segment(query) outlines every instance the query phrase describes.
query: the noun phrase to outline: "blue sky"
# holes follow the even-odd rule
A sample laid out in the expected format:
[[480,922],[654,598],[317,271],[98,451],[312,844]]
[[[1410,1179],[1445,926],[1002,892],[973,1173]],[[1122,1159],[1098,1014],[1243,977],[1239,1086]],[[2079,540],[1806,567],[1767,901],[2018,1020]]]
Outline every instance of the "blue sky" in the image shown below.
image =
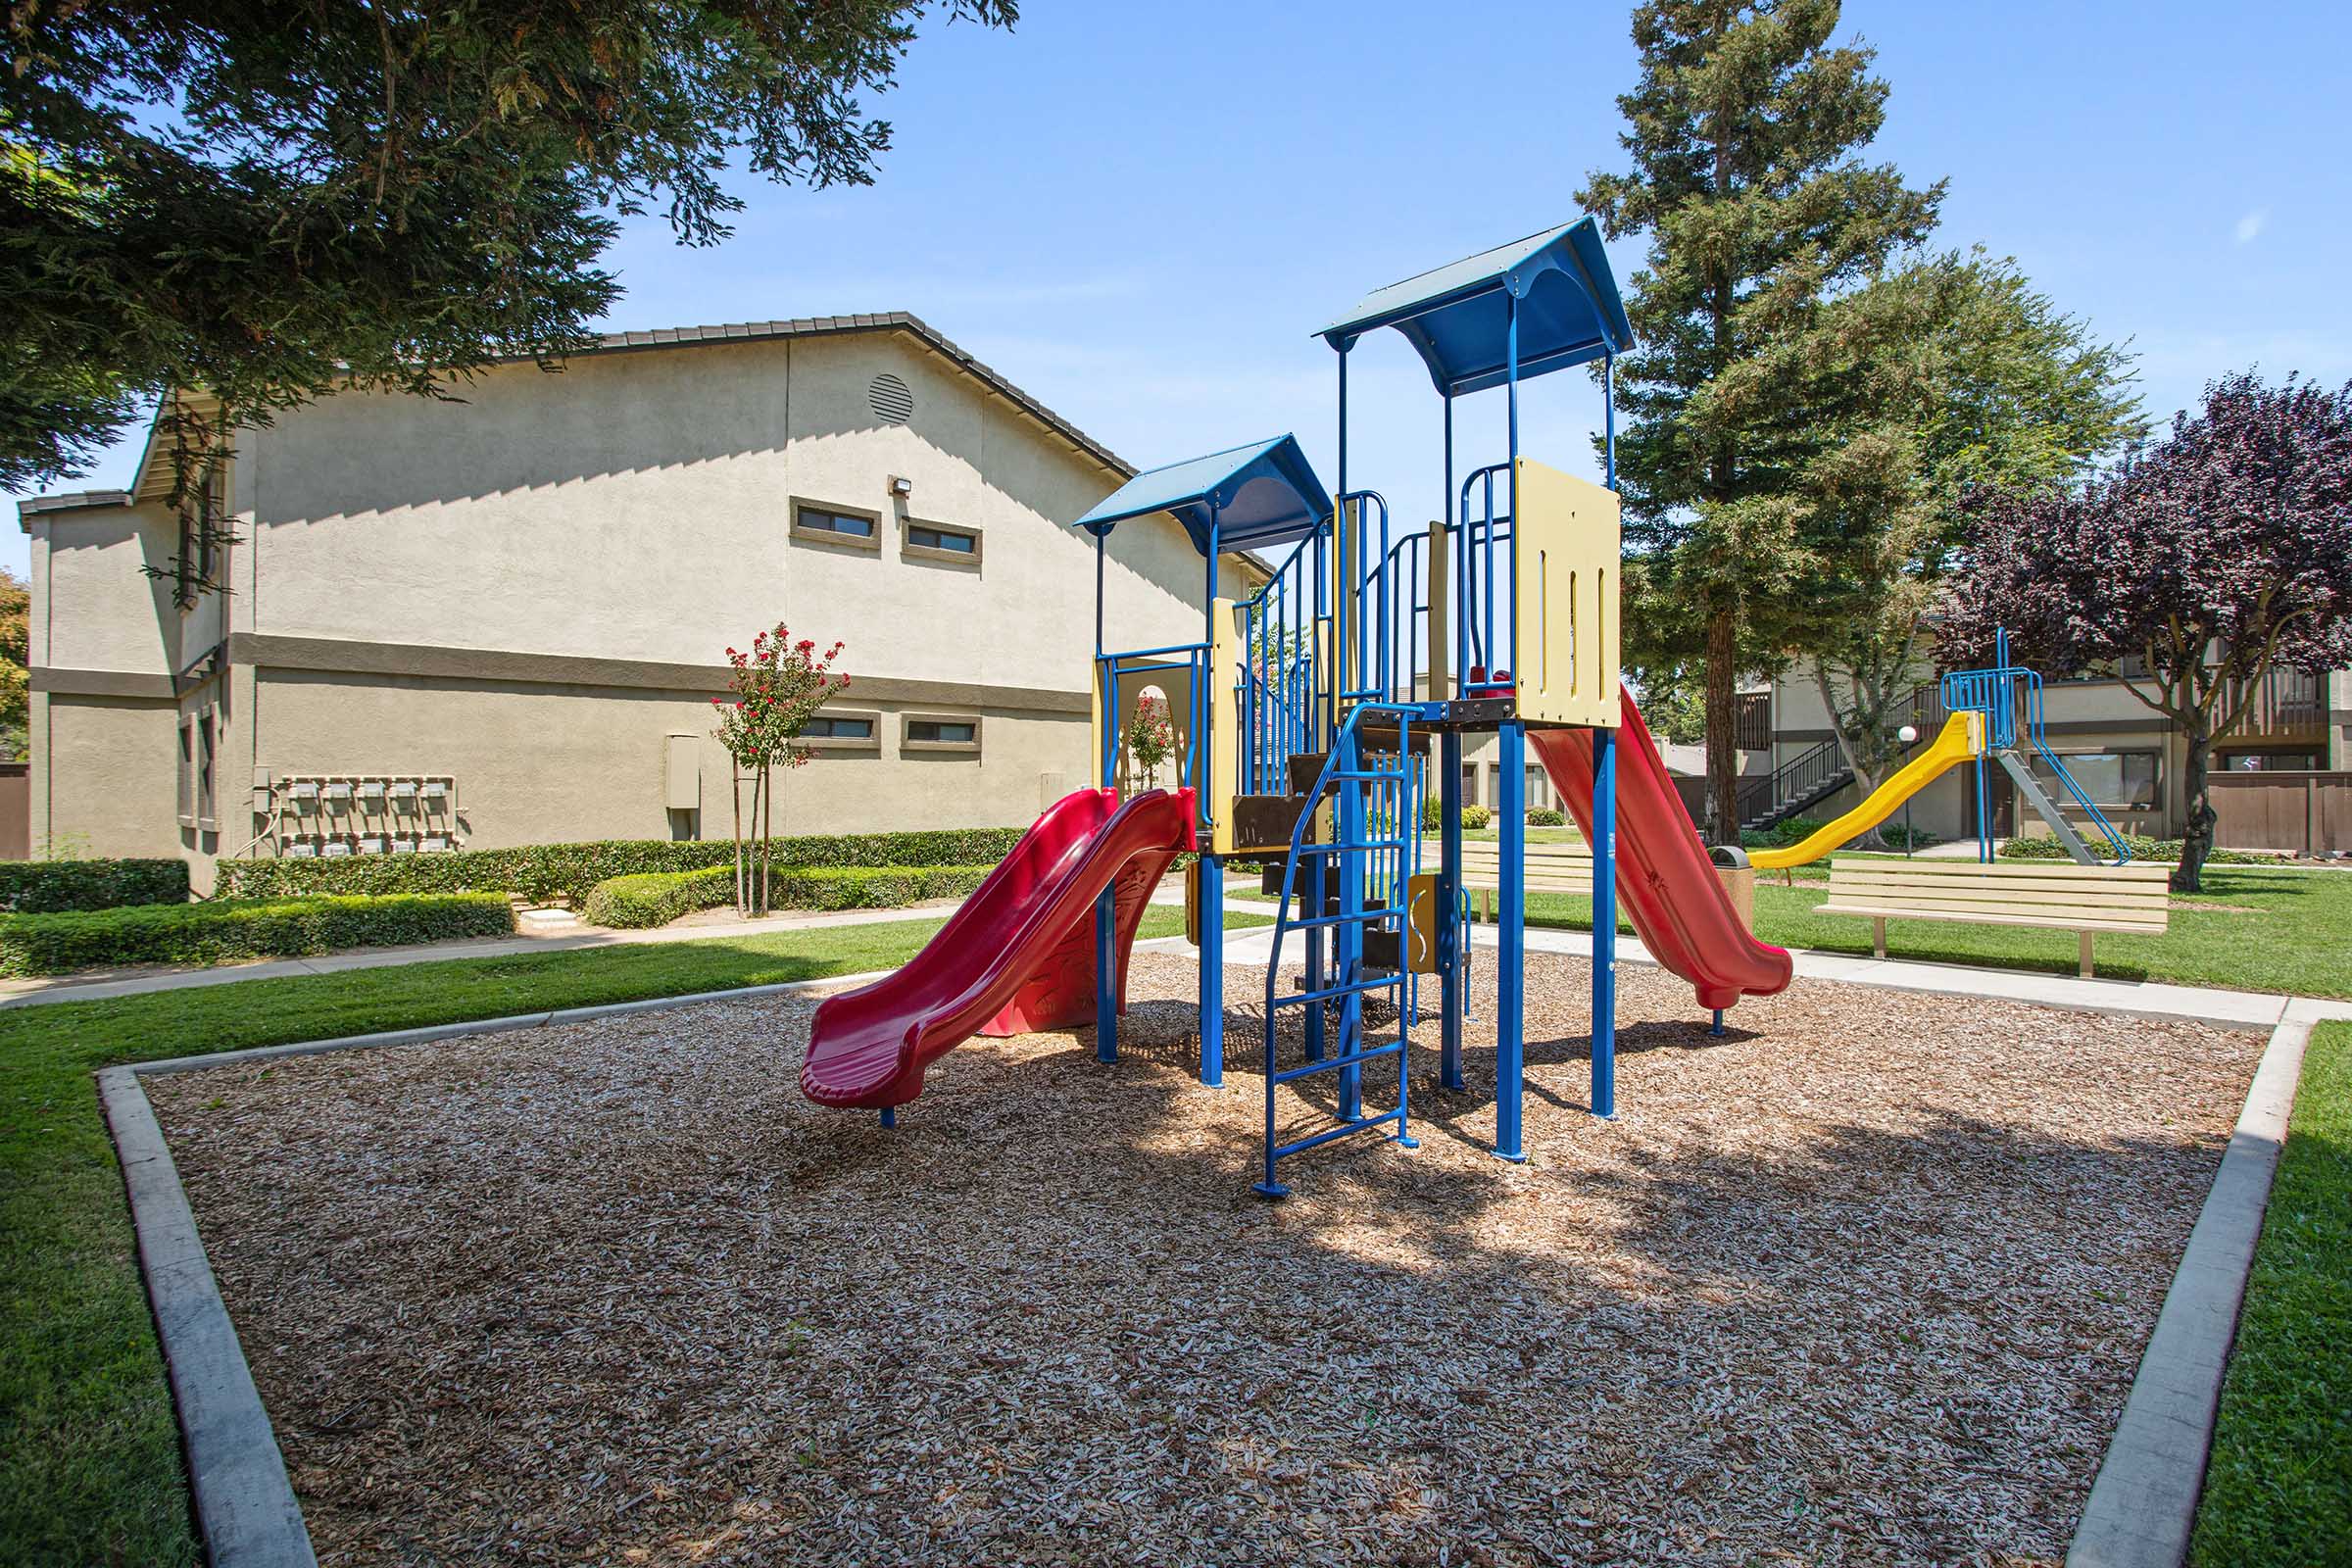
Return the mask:
[[[878,108],[897,127],[876,187],[812,193],[743,181],[749,208],[723,247],[680,249],[658,217],[632,222],[610,260],[628,289],[610,325],[643,327],[892,309],[912,310],[1121,454],[1146,466],[1293,428],[1332,478],[1332,354],[1307,334],[1372,287],[1569,218],[1588,171],[1620,164],[1614,98],[1635,76],[1623,4],[1503,0],[1450,9],[1387,0],[1164,6],[1029,0],[1014,33],[933,26]],[[2224,19],[2207,5],[1849,0],[1841,32],[1873,43],[1893,97],[1875,152],[1916,183],[1950,178],[1940,242],[2015,256],[2035,284],[2104,336],[2133,342],[2150,410],[2169,416],[2215,374],[2247,366],[2352,380],[2352,166],[2337,152],[2352,11],[2281,0]],[[1354,355],[1351,481],[1384,489],[1404,520],[1431,516],[1440,503],[1437,401],[1401,339],[1387,333]],[[1582,376],[1556,375],[1529,389],[1527,449],[1586,473],[1599,397]],[[1461,416],[1465,460],[1499,457],[1500,411],[1472,403]],[[136,440],[119,449],[74,489],[125,482]],[[0,529],[0,564],[24,570],[24,537]],[[1632,240],[1612,248],[1621,280],[1640,263]],[[1446,14],[1478,25],[1432,27]]]

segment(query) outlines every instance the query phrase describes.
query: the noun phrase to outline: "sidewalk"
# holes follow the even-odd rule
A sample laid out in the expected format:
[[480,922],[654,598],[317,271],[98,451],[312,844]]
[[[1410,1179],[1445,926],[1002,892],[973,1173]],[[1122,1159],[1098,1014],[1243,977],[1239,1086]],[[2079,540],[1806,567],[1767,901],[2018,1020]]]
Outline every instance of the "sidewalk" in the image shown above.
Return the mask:
[[[1989,998],[2128,1016],[2196,1019],[2226,1027],[2276,1027],[2293,1007],[2302,1018],[2352,1018],[2352,1003],[2150,982],[2078,978],[2067,975],[1796,950],[1791,953],[1796,976],[1890,989],[1968,998]],[[1591,933],[1529,927],[1525,933],[1527,952],[1592,957]],[[1227,937],[1226,963],[1262,968],[1271,956],[1272,931],[1254,927]],[[1620,963],[1655,963],[1636,938],[1620,933],[1616,952]],[[1499,939],[1491,925],[1472,927],[1475,944],[1494,948]],[[1137,946],[1162,952],[1192,952],[1179,938]]]
[[[195,969],[113,974],[107,971],[0,981],[0,1009],[66,1002],[93,1001],[155,992],[180,990],[239,982],[433,962],[541,954],[633,944],[726,940],[794,930],[900,922],[944,915],[961,901],[940,900],[901,907],[776,915],[762,918],[723,920],[696,925],[622,930],[588,927],[564,934],[531,935],[360,950],[331,955]],[[1183,906],[1180,888],[1154,893],[1152,905]]]

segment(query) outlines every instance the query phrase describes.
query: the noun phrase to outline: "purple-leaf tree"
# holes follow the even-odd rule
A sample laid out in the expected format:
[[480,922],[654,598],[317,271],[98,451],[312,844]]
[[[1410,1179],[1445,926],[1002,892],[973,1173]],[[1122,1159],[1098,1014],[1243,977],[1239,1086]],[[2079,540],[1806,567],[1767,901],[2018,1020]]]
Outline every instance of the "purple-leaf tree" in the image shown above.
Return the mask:
[[1974,497],[1967,556],[1947,594],[1938,647],[1945,667],[1987,662],[1996,625],[2010,628],[2017,655],[2053,674],[2112,674],[2183,735],[2187,748],[2182,787],[2188,809],[2175,890],[2197,891],[2216,821],[2208,787],[2209,749],[2243,717],[2273,669],[2327,669],[2352,662],[2352,384],[2333,391],[2292,378],[2274,388],[2248,372],[2208,384],[2200,411],[2177,415],[2170,433],[2077,492],[1986,493]]

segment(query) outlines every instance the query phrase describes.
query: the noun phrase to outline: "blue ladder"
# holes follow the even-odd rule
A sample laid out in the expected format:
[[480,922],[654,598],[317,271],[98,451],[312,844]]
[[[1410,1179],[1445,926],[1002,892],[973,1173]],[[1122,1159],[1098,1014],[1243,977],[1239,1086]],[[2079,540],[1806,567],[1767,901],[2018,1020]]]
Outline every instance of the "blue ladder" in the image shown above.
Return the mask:
[[[1409,1069],[1405,1047],[1413,1010],[1407,999],[1407,888],[1418,856],[1420,801],[1414,794],[1410,724],[1438,717],[1442,704],[1363,703],[1348,710],[1300,810],[1289,843],[1267,972],[1263,1060],[1265,1088],[1262,1177],[1253,1190],[1272,1200],[1290,1192],[1276,1177],[1279,1160],[1356,1132],[1396,1123],[1395,1142],[1407,1149],[1418,1147],[1409,1134]],[[1340,1073],[1339,1125],[1286,1144],[1277,1141],[1276,1102],[1278,1086],[1324,1072]],[[1276,1045],[1281,1008],[1333,1008],[1339,1012],[1338,1048],[1328,1056],[1317,1046],[1321,1032],[1309,1025],[1305,1061],[1278,1070]],[[1397,1060],[1398,1084],[1396,1107],[1366,1116],[1360,1100],[1363,1065],[1391,1056]],[[1296,995],[1278,995],[1285,940],[1292,930],[1332,935],[1329,944],[1310,943],[1305,983]],[[1393,765],[1367,763],[1358,731],[1367,714],[1394,714],[1397,734]],[[1398,1033],[1394,1041],[1374,1045],[1364,1040],[1364,999],[1385,993],[1393,998]],[[1365,935],[1376,930],[1395,934],[1396,966],[1376,973],[1365,959]],[[1335,801],[1335,838],[1328,844],[1307,841],[1317,809],[1328,793]],[[1302,870],[1310,913],[1293,918],[1293,898],[1301,891]],[[1338,910],[1332,911],[1329,887],[1337,879]]]

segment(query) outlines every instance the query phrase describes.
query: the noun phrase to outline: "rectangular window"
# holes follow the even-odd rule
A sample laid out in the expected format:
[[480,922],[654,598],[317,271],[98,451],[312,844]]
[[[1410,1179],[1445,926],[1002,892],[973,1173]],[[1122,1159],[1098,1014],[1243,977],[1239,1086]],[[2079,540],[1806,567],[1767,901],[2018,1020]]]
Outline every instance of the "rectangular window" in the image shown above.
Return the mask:
[[2229,771],[2275,771],[2319,770],[2324,767],[2324,760],[2319,753],[2267,751],[2224,754],[2215,765]]
[[832,544],[869,549],[879,549],[880,525],[877,515],[848,511],[829,506],[796,503],[793,507],[792,532],[796,537]]
[[177,787],[177,816],[182,826],[194,826],[196,810],[195,722],[192,716],[182,719],[178,727]]
[[1525,767],[1525,805],[1527,808],[1545,808],[1551,805],[1546,790],[1547,778],[1544,768],[1539,764],[1530,764]]
[[197,725],[197,754],[196,811],[199,827],[217,827],[216,767],[217,710],[209,708],[200,714]]
[[874,735],[874,720],[866,717],[819,716],[809,719],[801,732],[804,739],[871,740]]
[[1466,762],[1461,765],[1461,801],[1464,806],[1478,804],[1478,763]]
[[933,713],[912,713],[903,717],[901,754],[955,753],[975,756],[981,751],[981,720],[976,716]]
[[[2089,800],[2104,810],[2154,811],[2161,802],[2159,755],[2151,751],[2060,754],[2059,760]],[[2071,795],[2059,781],[2045,760],[2037,756],[2032,760],[2034,777],[2062,807],[2074,804]]]
[[980,557],[980,537],[978,531],[908,519],[906,528],[904,554],[914,559],[948,560],[960,564],[976,563]]

